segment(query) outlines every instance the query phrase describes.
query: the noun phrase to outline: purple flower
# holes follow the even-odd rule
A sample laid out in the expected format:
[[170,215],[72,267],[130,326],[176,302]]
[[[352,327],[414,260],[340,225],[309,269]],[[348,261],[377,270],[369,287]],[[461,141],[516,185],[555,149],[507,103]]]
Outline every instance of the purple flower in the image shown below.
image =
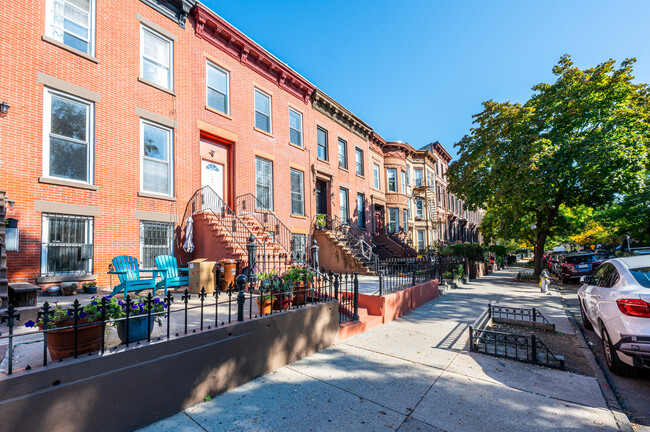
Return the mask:
[[85,312],[81,312],[79,316],[80,318],[84,318],[86,315],[86,313]]
[[25,327],[30,327],[30,328],[35,326],[36,323],[34,321],[30,320],[25,323]]

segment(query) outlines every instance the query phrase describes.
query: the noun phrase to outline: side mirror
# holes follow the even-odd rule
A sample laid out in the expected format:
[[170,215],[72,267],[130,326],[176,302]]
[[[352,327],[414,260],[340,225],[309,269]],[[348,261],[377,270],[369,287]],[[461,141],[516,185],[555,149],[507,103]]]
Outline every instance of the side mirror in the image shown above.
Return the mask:
[[589,278],[587,276],[583,276],[579,278],[581,279],[579,280],[581,284],[588,284],[589,282]]

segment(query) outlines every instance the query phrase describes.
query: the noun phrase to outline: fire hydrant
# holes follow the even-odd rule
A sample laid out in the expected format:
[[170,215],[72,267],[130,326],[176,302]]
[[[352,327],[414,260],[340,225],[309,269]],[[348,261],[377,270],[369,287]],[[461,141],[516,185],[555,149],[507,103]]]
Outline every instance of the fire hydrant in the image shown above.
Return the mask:
[[543,293],[547,293],[548,295],[548,288],[550,276],[549,272],[547,270],[543,270],[540,276],[540,291]]

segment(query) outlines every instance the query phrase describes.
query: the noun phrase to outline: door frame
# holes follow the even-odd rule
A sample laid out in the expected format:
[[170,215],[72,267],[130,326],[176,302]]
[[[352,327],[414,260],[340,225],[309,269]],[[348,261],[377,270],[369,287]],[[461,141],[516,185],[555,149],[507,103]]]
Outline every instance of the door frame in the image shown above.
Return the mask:
[[227,160],[225,164],[223,164],[226,171],[224,175],[224,180],[225,184],[223,201],[230,207],[233,208],[234,202],[235,179],[234,172],[234,142],[228,141],[211,134],[206,133],[205,131],[201,130],[199,140],[199,151],[198,160],[199,171],[198,182],[199,184],[197,190],[202,187],[202,161],[204,160],[222,164],[221,162],[214,160],[210,154],[204,154],[201,148],[201,141],[206,141],[225,148],[227,153]]

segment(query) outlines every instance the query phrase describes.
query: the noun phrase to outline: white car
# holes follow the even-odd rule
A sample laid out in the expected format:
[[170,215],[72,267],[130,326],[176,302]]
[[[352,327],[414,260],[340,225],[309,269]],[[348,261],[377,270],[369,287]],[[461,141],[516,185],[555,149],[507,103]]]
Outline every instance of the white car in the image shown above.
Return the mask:
[[582,284],[578,291],[582,317],[585,328],[594,330],[601,339],[607,365],[612,372],[622,375],[634,374],[634,368],[650,368],[650,256],[635,256],[631,257],[610,259],[601,264],[591,277],[583,276],[580,280]]

